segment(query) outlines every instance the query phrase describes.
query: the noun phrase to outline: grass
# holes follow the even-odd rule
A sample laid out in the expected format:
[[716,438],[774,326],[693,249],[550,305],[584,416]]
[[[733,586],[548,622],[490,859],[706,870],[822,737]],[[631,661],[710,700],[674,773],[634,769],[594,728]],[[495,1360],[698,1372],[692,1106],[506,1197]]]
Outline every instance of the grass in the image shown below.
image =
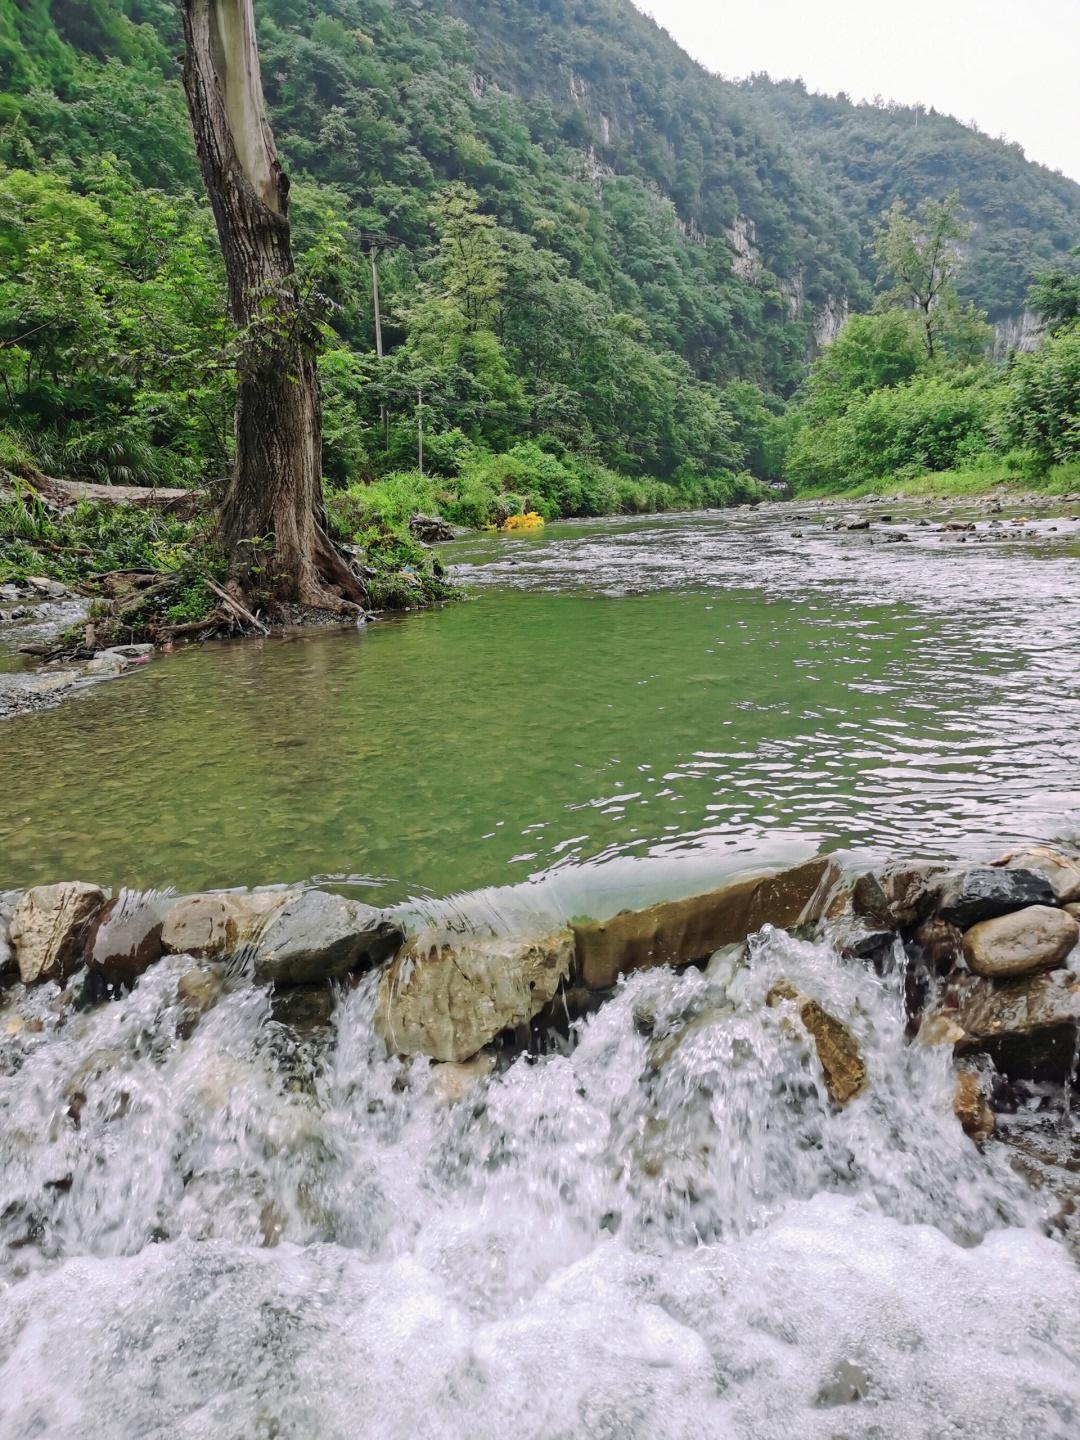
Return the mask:
[[846,485],[803,486],[797,491],[798,498],[833,497],[856,499],[873,497],[886,498],[967,498],[1003,491],[1018,495],[1034,494],[1056,496],[1080,494],[1080,460],[1040,470],[1026,465],[1016,456],[996,457],[987,456],[967,467],[939,472],[930,472],[857,482]]

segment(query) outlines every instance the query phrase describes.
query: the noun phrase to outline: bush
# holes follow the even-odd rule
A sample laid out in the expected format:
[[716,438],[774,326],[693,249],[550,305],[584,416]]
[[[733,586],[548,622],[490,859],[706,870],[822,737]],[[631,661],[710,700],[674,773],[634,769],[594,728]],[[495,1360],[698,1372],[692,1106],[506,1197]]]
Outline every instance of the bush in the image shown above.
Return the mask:
[[1016,360],[1007,384],[1003,420],[1010,443],[1030,449],[1044,466],[1063,463],[1080,457],[1080,326],[1048,338],[1040,349]]
[[822,421],[805,420],[794,436],[787,460],[788,474],[797,486],[835,486],[898,474],[946,470],[964,464],[988,448],[995,399],[992,380],[981,369],[955,374],[923,374],[903,384],[856,396],[842,413]]

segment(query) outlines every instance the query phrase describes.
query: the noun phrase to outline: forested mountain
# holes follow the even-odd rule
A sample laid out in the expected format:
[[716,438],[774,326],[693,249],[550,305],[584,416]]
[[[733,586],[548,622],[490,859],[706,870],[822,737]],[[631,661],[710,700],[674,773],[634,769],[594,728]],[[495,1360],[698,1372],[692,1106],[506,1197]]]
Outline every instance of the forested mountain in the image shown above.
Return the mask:
[[965,214],[975,227],[970,252],[958,277],[958,291],[995,320],[1023,309],[1034,272],[1053,266],[1080,239],[1080,184],[1026,159],[1020,145],[989,137],[947,115],[912,106],[855,104],[847,98],[811,94],[797,82],[776,83],[757,75],[747,88],[788,121],[799,150],[821,165],[832,192],[865,236],[896,198],[913,207],[925,196],[940,198],[957,191]]
[[[873,297],[872,228],[891,199],[958,190],[975,229],[960,292],[996,317],[1021,308],[1031,274],[1080,239],[1080,187],[1024,161],[1018,151],[942,118],[821,99],[791,85],[730,84],[710,76],[626,0],[257,0],[264,83],[280,151],[291,176],[297,244],[312,285],[329,300],[324,376],[327,475],[339,482],[416,462],[418,405],[425,409],[428,468],[447,474],[534,437],[551,456],[569,450],[626,476],[673,478],[769,470],[765,423],[802,381],[806,361],[848,309],[866,308]],[[197,177],[178,74],[179,20],[171,0],[0,0],[0,334],[3,338],[4,424],[53,468],[117,478],[202,474],[227,463],[230,395],[219,260]],[[386,361],[375,361],[369,254],[378,243]]]

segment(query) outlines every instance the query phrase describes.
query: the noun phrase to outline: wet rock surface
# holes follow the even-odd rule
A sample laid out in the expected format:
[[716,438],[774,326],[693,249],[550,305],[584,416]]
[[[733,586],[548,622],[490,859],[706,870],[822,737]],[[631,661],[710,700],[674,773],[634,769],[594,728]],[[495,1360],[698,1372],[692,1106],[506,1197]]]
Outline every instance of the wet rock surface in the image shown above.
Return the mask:
[[1055,897],[1051,884],[1045,876],[1029,870],[987,868],[967,869],[944,880],[935,899],[934,909],[946,920],[963,928],[1025,907],[1054,905]]
[[626,911],[608,921],[575,925],[574,929],[578,971],[585,984],[596,989],[610,988],[619,975],[658,965],[682,965],[703,959],[722,947],[739,941],[769,924],[781,929],[820,920],[840,872],[834,862],[822,857],[773,875],[736,882],[709,893],[651,907],[642,911]]
[[789,981],[780,981],[773,986],[766,997],[768,1006],[790,1005],[813,1040],[824,1075],[829,1097],[838,1105],[846,1105],[859,1094],[866,1084],[866,1066],[857,1042],[848,1027],[813,998],[803,993]]
[[94,933],[90,942],[88,959],[90,966],[112,982],[130,982],[161,958],[164,949],[162,938],[163,920],[170,902],[169,898],[152,892],[145,893],[126,890],[105,905],[97,917]]
[[218,958],[234,954],[241,946],[252,939],[270,916],[286,902],[299,896],[299,890],[269,890],[265,891],[223,892],[191,895],[175,900],[163,917],[162,944],[167,952],[185,954],[202,959]]
[[88,882],[73,881],[54,885],[34,887],[23,894],[14,908],[9,931],[22,982],[28,984],[63,978],[77,967],[82,958],[89,928],[106,901],[106,894],[101,888]]
[[315,890],[305,891],[272,910],[254,936],[238,951],[238,959],[251,968],[255,980],[284,984],[308,984],[334,978],[387,961],[404,941],[404,930],[383,911],[346,898]]
[[1080,1024],[1080,977],[1068,971],[1054,971],[999,982],[980,976],[958,977],[948,983],[941,1000],[923,1019],[920,1035],[930,1043],[952,1044],[960,1054],[987,1051],[1004,1074],[1014,1077],[1066,1079],[1075,1068],[1077,1028]]
[[441,1061],[463,1062],[505,1030],[526,1024],[552,1000],[561,984],[570,977],[574,951],[573,933],[567,930],[539,939],[466,937],[429,945],[414,945],[398,955],[382,976],[375,1016],[376,1029],[390,1049],[406,1054],[421,1053]]
[[1038,846],[1012,852],[995,861],[995,865],[1013,869],[1019,869],[1042,875],[1051,886],[1057,903],[1063,905],[1080,901],[1080,859],[1052,847]]

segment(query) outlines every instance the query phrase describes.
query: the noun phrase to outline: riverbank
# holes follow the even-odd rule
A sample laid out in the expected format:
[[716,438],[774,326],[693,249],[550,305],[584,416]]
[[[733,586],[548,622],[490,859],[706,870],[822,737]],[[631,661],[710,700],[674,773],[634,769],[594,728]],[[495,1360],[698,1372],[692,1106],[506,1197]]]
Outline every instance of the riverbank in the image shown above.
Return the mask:
[[944,471],[929,471],[913,476],[886,480],[876,479],[849,485],[818,485],[802,487],[795,497],[802,500],[831,499],[845,500],[898,499],[959,500],[992,496],[1004,503],[1021,505],[1027,498],[1080,499],[1080,463],[1075,462],[1051,467],[1041,474],[1021,474],[998,462],[984,462],[967,468]]

